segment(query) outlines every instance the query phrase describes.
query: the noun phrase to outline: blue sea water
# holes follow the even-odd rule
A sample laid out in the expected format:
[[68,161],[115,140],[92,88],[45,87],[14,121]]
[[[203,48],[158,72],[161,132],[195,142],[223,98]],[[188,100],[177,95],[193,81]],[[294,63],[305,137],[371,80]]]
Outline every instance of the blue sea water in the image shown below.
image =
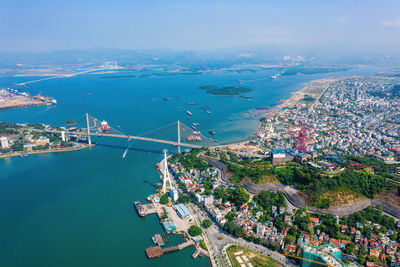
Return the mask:
[[[125,158],[121,157],[129,145],[127,141],[103,137],[95,139],[97,144],[94,148],[71,152],[33,155],[23,158],[8,158],[0,160],[0,266],[159,266],[171,263],[175,266],[208,266],[208,261],[204,258],[191,259],[194,248],[168,254],[158,259],[148,260],[145,256],[144,249],[152,245],[151,236],[163,231],[155,215],[139,218],[132,206],[134,200],[144,201],[145,197],[154,192],[154,184],[160,182],[159,176],[154,167],[162,158],[161,151],[166,148],[173,152],[174,148],[152,143],[134,141]],[[233,97],[220,97],[212,96],[196,88],[202,85],[236,85],[238,80],[251,80],[271,76],[276,70],[259,70],[255,73],[215,72],[198,75],[187,75],[132,77],[112,79],[104,77],[117,75],[103,74],[54,79],[31,84],[25,89],[33,95],[40,91],[57,99],[58,105],[49,107],[37,107],[0,111],[0,121],[15,122],[41,122],[62,127],[67,119],[81,120],[86,112],[100,119],[106,120],[113,126],[119,125],[122,132],[134,135],[143,133],[179,120],[190,125],[193,120],[200,123],[199,130],[205,132],[212,129],[217,132],[216,138],[223,142],[239,140],[254,134],[259,124],[258,119],[247,116],[246,112],[257,107],[267,107],[271,104],[279,104],[279,98],[288,98],[291,92],[301,89],[304,82],[325,77],[374,74],[377,68],[357,68],[346,72],[311,75],[299,75],[283,77],[277,80],[266,80],[243,83],[254,90],[245,95],[256,99],[251,101]],[[11,87],[17,82],[33,80],[37,77],[0,77],[0,87]],[[211,106],[211,116],[202,111],[200,106]],[[194,113],[189,122],[186,118],[186,109]],[[192,106],[186,105],[188,101],[198,103]],[[172,101],[164,101],[163,97],[171,97]],[[174,236],[175,242],[180,237]]]

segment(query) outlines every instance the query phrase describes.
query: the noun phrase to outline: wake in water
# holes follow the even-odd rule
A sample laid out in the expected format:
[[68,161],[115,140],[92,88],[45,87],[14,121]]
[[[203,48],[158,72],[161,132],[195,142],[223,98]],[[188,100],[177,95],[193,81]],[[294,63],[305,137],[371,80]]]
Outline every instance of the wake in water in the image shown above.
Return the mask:
[[125,150],[122,156],[122,158],[125,158],[127,153],[131,146],[132,146],[133,142],[132,141],[131,143],[129,138],[129,142],[130,142],[127,148]]

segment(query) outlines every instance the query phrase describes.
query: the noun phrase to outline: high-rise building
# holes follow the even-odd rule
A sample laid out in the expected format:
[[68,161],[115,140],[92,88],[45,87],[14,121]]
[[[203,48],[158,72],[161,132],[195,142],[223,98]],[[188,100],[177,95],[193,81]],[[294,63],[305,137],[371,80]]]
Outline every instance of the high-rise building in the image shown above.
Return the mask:
[[1,146],[1,148],[5,149],[9,148],[9,145],[7,137],[4,137],[4,136],[0,138]]

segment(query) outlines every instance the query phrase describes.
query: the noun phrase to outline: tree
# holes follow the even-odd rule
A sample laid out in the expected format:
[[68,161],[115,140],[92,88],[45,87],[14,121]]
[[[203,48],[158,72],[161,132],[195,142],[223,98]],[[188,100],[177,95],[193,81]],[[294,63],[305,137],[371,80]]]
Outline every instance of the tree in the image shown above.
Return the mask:
[[193,226],[190,226],[189,230],[189,234],[194,237],[194,236],[198,236],[202,234],[202,229],[199,227],[195,225],[191,225]]
[[235,189],[232,194],[232,199],[237,205],[239,207],[243,206],[249,199],[249,195],[244,191],[243,187],[239,187]]
[[209,219],[205,219],[202,224],[204,228],[207,228],[211,226],[212,224],[211,220]]
[[168,203],[169,203],[168,193],[165,193],[160,199],[160,203],[164,205]]

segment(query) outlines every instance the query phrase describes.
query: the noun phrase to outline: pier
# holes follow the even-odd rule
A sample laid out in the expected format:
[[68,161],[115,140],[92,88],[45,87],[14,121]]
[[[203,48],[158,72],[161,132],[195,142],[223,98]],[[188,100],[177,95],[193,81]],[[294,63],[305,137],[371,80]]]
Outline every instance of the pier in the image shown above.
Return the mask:
[[145,250],[146,254],[149,259],[160,257],[164,255],[166,253],[181,250],[187,247],[195,244],[193,240],[189,240],[177,246],[161,249],[161,247],[159,246],[148,248]]

